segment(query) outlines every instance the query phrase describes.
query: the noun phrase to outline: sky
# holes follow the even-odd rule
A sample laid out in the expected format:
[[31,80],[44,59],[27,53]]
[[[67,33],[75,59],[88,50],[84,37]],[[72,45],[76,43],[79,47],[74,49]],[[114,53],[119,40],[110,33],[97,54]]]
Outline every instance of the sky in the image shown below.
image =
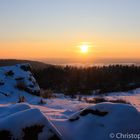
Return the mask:
[[[39,60],[43,60],[47,59],[52,60],[64,60],[93,61],[99,59],[140,59],[140,0],[0,0],[0,58],[32,59]],[[81,44],[90,44],[89,51],[85,54],[81,54],[79,47],[77,47]]]

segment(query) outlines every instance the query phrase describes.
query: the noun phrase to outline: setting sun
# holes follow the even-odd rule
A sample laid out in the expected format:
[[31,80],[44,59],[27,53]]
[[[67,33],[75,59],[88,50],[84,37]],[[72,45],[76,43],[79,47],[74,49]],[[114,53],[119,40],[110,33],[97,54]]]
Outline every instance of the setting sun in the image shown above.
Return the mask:
[[82,53],[87,53],[89,50],[89,45],[85,44],[86,45],[82,45],[81,44],[80,49]]

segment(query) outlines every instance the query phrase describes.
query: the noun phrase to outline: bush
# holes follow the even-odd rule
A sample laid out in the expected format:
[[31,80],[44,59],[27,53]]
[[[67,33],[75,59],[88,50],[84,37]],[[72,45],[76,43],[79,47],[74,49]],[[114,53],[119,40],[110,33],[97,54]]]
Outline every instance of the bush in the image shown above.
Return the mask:
[[109,100],[109,102],[116,103],[117,103],[130,104],[128,101],[122,99],[119,99],[115,100]]
[[105,102],[117,103],[130,104],[130,103],[125,100],[121,99],[112,100],[106,99],[102,97],[94,97],[96,98],[89,99],[85,98],[87,99],[84,98],[84,101],[88,103],[92,103],[90,104],[94,103],[95,104]]
[[49,89],[47,90],[42,90],[40,94],[42,96],[40,97],[46,98],[50,98],[48,99],[52,98],[55,98],[54,94],[53,96],[53,91]]
[[39,104],[41,104],[42,105],[48,103],[46,101],[41,98],[39,102]]
[[103,102],[107,102],[109,101],[102,97],[96,97],[94,98],[85,100],[87,101],[85,102],[92,103],[96,103],[94,104]]
[[19,103],[25,102],[26,101],[24,96],[20,96],[18,102]]
[[79,95],[78,97],[78,101],[82,101],[82,96]]

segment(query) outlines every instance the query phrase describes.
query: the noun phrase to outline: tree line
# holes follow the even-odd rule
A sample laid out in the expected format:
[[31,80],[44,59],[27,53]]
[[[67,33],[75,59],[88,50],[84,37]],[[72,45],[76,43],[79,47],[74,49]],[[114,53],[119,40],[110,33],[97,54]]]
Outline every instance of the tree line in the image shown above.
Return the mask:
[[60,92],[66,94],[72,95],[79,94],[92,94],[93,92],[101,94],[108,92],[119,91],[125,91],[140,87],[140,66],[130,65],[132,66],[126,65],[116,65],[102,66],[84,67],[64,66],[55,66],[51,65],[43,69],[34,69],[33,71],[34,75],[42,89],[50,89],[54,91],[55,92]]

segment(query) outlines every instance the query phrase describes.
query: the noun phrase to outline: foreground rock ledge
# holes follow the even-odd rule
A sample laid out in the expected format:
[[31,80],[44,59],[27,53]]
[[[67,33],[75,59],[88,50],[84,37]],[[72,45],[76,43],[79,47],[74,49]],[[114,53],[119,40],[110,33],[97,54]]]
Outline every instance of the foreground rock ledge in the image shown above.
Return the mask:
[[[133,106],[126,104],[121,104],[105,103],[101,103],[96,105],[90,106],[78,112],[71,116],[68,120],[59,122],[55,122],[56,125],[60,132],[63,132],[62,137],[63,135],[63,139],[68,140],[110,140],[112,139],[110,135],[110,133],[114,133],[115,134],[119,133],[126,134],[139,134],[140,130],[140,114]],[[124,140],[124,138],[119,138],[120,140]],[[119,139],[114,137],[113,140],[115,139]],[[126,140],[128,139],[126,136]]]

